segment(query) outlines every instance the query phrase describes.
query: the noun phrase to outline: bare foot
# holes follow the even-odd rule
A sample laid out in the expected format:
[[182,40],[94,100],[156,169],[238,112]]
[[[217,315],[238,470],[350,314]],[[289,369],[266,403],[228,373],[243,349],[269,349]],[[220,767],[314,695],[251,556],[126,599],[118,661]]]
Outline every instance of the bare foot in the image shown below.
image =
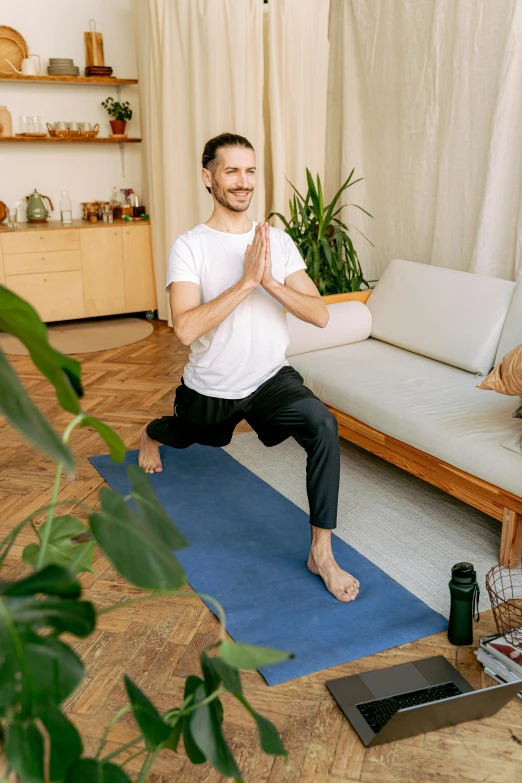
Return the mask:
[[347,572],[341,569],[332,556],[327,557],[318,562],[310,551],[307,563],[308,569],[314,574],[322,578],[328,591],[332,593],[338,600],[345,602],[354,601],[358,594],[360,582]]
[[150,438],[147,434],[145,429],[142,434],[140,450],[138,458],[138,463],[147,473],[151,474],[163,471],[159,449],[160,443]]

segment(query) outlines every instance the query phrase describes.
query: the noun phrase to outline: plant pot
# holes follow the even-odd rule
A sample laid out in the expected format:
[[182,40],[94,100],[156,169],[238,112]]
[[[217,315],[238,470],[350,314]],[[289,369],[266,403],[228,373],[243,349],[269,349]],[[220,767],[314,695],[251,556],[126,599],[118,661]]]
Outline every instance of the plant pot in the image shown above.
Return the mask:
[[114,135],[121,135],[125,133],[126,121],[118,120],[111,120],[110,123]]

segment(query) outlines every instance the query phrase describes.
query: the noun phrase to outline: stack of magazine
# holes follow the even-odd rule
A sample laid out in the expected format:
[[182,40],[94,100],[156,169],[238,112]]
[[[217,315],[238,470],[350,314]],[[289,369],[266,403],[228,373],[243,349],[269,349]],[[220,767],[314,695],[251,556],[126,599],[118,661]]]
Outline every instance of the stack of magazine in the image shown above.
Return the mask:
[[521,691],[517,694],[522,700],[522,649],[514,646],[503,635],[493,635],[480,639],[480,647],[474,652],[478,660],[483,666],[486,673],[500,683],[521,681]]

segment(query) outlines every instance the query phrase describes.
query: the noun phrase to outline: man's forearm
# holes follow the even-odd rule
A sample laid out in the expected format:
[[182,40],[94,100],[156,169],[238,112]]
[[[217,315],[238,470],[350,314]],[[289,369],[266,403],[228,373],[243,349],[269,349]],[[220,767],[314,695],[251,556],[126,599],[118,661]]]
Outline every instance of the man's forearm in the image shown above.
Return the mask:
[[188,346],[198,338],[214,329],[221,324],[248,295],[253,290],[252,286],[242,279],[237,283],[214,299],[204,304],[182,313],[173,319],[173,327],[176,335],[183,344]]
[[327,325],[329,318],[328,308],[321,297],[306,294],[298,292],[293,289],[273,279],[270,284],[265,287],[265,290],[284,306],[289,312],[299,319],[315,325],[322,328]]

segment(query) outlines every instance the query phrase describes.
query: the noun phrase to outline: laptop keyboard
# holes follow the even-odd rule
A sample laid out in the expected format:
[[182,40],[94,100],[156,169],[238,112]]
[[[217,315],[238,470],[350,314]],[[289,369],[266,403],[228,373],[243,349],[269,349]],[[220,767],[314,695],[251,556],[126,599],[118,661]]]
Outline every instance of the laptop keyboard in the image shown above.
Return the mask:
[[378,733],[382,728],[395,713],[402,709],[433,702],[458,695],[463,692],[452,682],[443,684],[401,694],[356,705],[363,716],[374,732]]

